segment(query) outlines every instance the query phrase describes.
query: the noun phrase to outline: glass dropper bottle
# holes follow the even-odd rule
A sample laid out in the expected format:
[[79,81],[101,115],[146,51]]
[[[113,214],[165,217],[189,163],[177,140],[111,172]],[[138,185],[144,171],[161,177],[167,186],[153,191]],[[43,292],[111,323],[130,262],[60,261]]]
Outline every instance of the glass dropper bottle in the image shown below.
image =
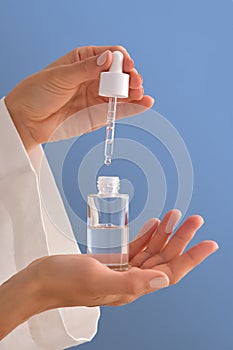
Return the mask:
[[98,193],[89,195],[88,198],[87,233],[87,254],[93,258],[98,260],[105,265],[114,270],[128,270],[128,254],[129,232],[128,220],[129,210],[129,198],[128,194],[119,193],[120,187],[120,180],[118,176],[100,176],[97,183]]
[[128,98],[129,82],[129,75],[122,72],[123,66],[123,56],[122,52],[118,51],[113,52],[112,62],[111,66],[108,72],[102,72],[100,76],[99,95],[102,96],[109,97],[109,98],[106,127],[105,147],[104,154],[105,159],[104,163],[107,165],[110,165],[112,160],[114,144],[115,121],[116,117],[117,102],[117,98]]

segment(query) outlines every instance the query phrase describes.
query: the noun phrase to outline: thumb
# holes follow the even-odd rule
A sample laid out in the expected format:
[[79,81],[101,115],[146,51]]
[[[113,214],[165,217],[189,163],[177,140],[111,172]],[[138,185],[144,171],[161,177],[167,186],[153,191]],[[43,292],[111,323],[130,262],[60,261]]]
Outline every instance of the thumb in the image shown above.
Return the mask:
[[101,289],[100,293],[103,292],[107,295],[108,294],[115,295],[126,295],[137,296],[157,290],[169,286],[169,279],[167,275],[161,271],[149,269],[142,269],[134,267],[124,272],[118,272],[109,270],[109,274],[105,273],[103,277],[102,275],[101,282],[98,287]]
[[98,79],[101,72],[109,69],[112,61],[112,53],[109,49],[100,55],[94,56],[72,64],[59,66],[53,69],[56,76],[56,80],[62,85],[62,87],[71,89],[76,87],[80,84],[90,80]]

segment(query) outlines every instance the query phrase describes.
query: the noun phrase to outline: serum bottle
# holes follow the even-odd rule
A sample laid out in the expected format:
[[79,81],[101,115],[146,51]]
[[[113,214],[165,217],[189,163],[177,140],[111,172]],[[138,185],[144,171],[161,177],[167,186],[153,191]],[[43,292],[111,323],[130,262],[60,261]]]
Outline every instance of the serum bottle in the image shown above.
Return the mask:
[[90,194],[88,197],[87,233],[87,254],[92,257],[95,258],[105,265],[114,270],[128,270],[128,245],[129,241],[128,232],[128,208],[129,198],[127,194],[119,194],[120,184],[119,177],[100,176],[97,183],[98,190],[98,194]]

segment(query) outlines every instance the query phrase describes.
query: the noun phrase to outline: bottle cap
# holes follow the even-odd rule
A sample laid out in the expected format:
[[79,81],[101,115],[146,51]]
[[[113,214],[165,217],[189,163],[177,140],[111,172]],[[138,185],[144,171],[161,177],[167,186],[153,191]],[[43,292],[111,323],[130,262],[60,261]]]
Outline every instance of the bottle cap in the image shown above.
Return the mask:
[[113,54],[112,63],[110,68],[108,72],[103,72],[100,74],[99,95],[107,97],[126,98],[128,97],[129,83],[129,74],[124,73],[122,72],[123,64],[123,56],[122,52],[118,51],[114,51]]

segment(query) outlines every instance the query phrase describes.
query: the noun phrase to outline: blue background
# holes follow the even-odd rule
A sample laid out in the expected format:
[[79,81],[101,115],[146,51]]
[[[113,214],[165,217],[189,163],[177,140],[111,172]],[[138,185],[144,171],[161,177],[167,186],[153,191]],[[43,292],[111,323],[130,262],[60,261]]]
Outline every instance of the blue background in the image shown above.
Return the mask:
[[[143,75],[145,91],[155,97],[157,101],[154,108],[169,119],[183,137],[191,155],[194,168],[195,180],[193,197],[188,213],[202,213],[206,222],[194,242],[210,238],[217,240],[220,246],[220,251],[205,262],[177,285],[162,291],[146,296],[127,306],[102,308],[102,317],[97,335],[92,342],[81,345],[78,349],[113,350],[119,349],[200,350],[209,349],[213,350],[222,349],[233,349],[232,319],[232,294],[233,290],[232,267],[232,181],[233,177],[232,144],[233,115],[232,110],[232,73],[233,51],[232,41],[233,25],[233,2],[229,0],[203,0],[189,1],[185,0],[121,1],[113,2],[100,0],[96,1],[56,1],[46,0],[34,1],[0,0],[0,42],[1,54],[0,77],[0,96],[4,95],[25,77],[41,69],[49,63],[73,48],[83,45],[103,45],[120,44],[126,46],[134,59],[136,67]],[[98,139],[101,135],[100,131],[91,137]],[[84,136],[84,147],[88,147]],[[163,165],[162,151],[160,161]]]

